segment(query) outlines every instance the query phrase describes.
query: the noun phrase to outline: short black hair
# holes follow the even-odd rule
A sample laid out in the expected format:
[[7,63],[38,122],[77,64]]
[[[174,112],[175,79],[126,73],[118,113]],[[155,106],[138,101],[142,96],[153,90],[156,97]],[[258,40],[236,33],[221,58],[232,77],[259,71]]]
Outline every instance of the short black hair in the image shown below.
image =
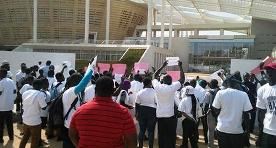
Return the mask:
[[7,69],[3,68],[0,68],[0,76],[1,74],[3,78],[7,77]]
[[54,70],[50,69],[48,72],[48,77],[54,77],[55,73],[54,74]]
[[51,65],[51,61],[49,60],[47,60],[46,63],[47,66],[50,66]]
[[103,76],[99,78],[96,82],[95,92],[96,96],[108,97],[112,96],[112,95],[114,92],[114,83],[112,79],[113,78],[111,78],[107,76]]
[[82,75],[78,73],[75,73],[73,74],[67,79],[66,86],[68,88],[78,85],[81,80],[83,77]]
[[218,88],[218,81],[216,79],[212,79],[209,84],[209,87],[212,89]]
[[36,90],[40,90],[42,87],[42,81],[39,79],[35,79],[32,84],[33,88]]
[[64,77],[63,73],[59,73],[61,72],[55,74],[55,76],[57,81],[59,82],[64,81],[65,78]]
[[134,80],[137,81],[142,82],[143,80],[142,76],[139,74],[135,74],[134,76]]
[[147,78],[144,78],[143,82],[144,86],[150,86],[151,85],[151,81],[152,81],[150,77],[145,77]]
[[191,80],[190,81],[190,85],[195,88],[197,83],[198,82],[194,79],[193,79]]
[[77,72],[73,69],[72,68],[69,72],[69,74],[70,76],[75,73]]

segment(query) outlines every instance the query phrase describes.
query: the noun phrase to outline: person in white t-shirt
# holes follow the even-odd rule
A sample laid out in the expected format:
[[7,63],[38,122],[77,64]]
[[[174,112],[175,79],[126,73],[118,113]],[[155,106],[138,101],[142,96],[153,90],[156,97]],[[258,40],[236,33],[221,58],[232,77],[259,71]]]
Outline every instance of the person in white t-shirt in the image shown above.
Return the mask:
[[[225,81],[226,89],[218,91],[216,95],[212,105],[214,110],[218,115],[217,122],[218,120],[216,128],[218,135],[218,143],[219,147],[236,148],[243,148],[244,146],[243,140],[244,134],[249,132],[249,112],[252,108],[248,95],[245,92],[238,90],[240,86],[240,82],[233,78],[233,76],[229,76]],[[242,126],[242,122],[246,124],[248,126]]]
[[28,76],[26,79],[26,84],[23,85],[23,86],[19,91],[21,95],[24,95],[22,94],[28,90],[32,89],[33,88],[32,84],[34,80],[34,77],[32,76]]
[[49,88],[48,89],[49,91],[55,82],[56,82],[54,70],[49,70],[48,73],[48,77],[47,77],[49,84]]
[[[41,92],[43,92],[45,96],[45,101],[46,103],[50,103],[51,99],[51,95],[49,91],[48,92],[49,83],[47,78],[43,78],[42,80],[41,78],[42,83],[42,87]],[[42,129],[46,128],[47,122],[48,113],[49,113],[48,111],[49,109],[47,105],[46,109],[42,110],[41,111],[41,122],[42,120],[41,127]]]
[[136,119],[138,120],[139,124],[140,130],[138,138],[139,144],[139,148],[143,148],[143,143],[145,132],[148,131],[149,148],[153,148],[154,142],[154,133],[156,121],[156,93],[154,89],[152,88],[151,79],[149,78],[145,78],[143,82],[144,86],[144,89],[140,90],[137,94],[136,103]]
[[7,70],[2,68],[0,70],[0,143],[2,143],[4,142],[3,137],[4,127],[4,123],[6,123],[6,126],[8,131],[9,139],[12,140],[14,139],[13,124],[12,112],[15,98],[16,98],[16,87],[14,81],[6,77],[7,75]]
[[198,119],[199,115],[198,114],[200,109],[200,105],[199,102],[194,95],[195,91],[194,93],[195,89],[191,86],[187,86],[182,89],[182,99],[179,105],[178,109],[182,114],[185,117],[182,122],[183,136],[183,138],[181,148],[188,148],[188,139],[190,140],[191,146],[192,148],[196,148],[199,146],[197,145],[199,136],[198,131]]
[[46,65],[40,68],[40,70],[43,70],[43,76],[46,77],[48,76],[49,66],[50,68],[51,62],[52,61],[48,60],[46,61]]
[[[85,74],[83,78],[82,75],[78,73],[76,73],[70,76],[67,80],[68,88],[63,94],[62,100],[63,104],[64,111],[63,114],[65,119],[64,121],[63,138],[63,147],[70,148],[72,147],[73,148],[74,146],[70,139],[68,135],[68,129],[70,125],[71,119],[74,113],[78,107],[85,103],[85,100],[83,99],[84,93],[84,91],[91,78],[93,74],[93,65],[89,65]],[[71,107],[73,104],[73,108]],[[77,102],[74,104],[72,103]]]
[[185,77],[182,66],[182,62],[179,61],[178,63],[180,71],[180,77],[179,81],[172,83],[172,77],[168,75],[164,76],[160,83],[158,80],[159,75],[162,70],[168,63],[166,60],[161,67],[154,73],[154,78],[152,81],[153,88],[155,89],[157,96],[157,108],[156,113],[158,125],[158,142],[159,148],[174,148],[176,143],[176,135],[177,117],[175,116],[175,112],[174,108],[175,104],[174,102],[175,92],[179,89],[180,89],[185,80]]
[[42,81],[37,79],[33,81],[33,89],[27,91],[23,93],[22,97],[23,101],[23,116],[22,114],[23,121],[23,132],[24,134],[22,140],[21,140],[19,148],[25,148],[30,136],[32,137],[31,143],[31,147],[38,147],[39,145],[41,134],[41,124],[42,122],[40,117],[41,113],[41,109],[45,109],[47,107],[47,103],[45,101],[46,97],[44,93],[40,91],[42,87]]
[[143,84],[143,79],[141,75],[137,74],[134,75],[134,79],[135,80],[131,81],[131,86],[129,90],[129,93],[130,91],[133,95],[132,96],[134,97],[134,101],[136,99],[137,95],[138,92],[143,89],[144,85]]
[[260,121],[263,121],[263,134],[260,140],[262,141],[261,147],[266,148],[272,148],[276,147],[276,63],[272,63],[270,64],[269,64],[264,67],[266,71],[268,80],[269,83],[266,84],[259,88],[258,92],[257,93],[257,102],[256,107],[257,107],[259,111],[258,118]]

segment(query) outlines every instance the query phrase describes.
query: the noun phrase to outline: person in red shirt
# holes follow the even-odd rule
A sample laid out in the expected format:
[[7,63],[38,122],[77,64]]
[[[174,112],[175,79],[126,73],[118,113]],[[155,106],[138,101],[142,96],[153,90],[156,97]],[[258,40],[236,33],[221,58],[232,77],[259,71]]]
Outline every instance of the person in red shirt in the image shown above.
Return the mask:
[[100,148],[121,148],[125,147],[132,148],[137,148],[137,135],[135,125],[130,113],[129,114],[128,109],[120,105],[112,100],[112,95],[114,91],[113,85],[113,81],[110,77],[103,76],[96,81],[95,96],[94,100],[87,103],[78,108],[74,115],[73,115],[69,130],[69,136],[76,147],[81,148],[93,147]]

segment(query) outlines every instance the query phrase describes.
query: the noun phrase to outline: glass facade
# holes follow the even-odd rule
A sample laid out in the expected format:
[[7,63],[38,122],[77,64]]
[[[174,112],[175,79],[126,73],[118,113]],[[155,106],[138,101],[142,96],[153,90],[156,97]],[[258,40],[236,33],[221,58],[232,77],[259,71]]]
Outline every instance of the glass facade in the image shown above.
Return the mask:
[[210,73],[215,71],[220,68],[226,68],[226,69],[230,68],[230,65],[231,59],[246,59],[250,57],[252,49],[253,51],[254,49],[254,39],[229,39],[231,40],[223,39],[218,39],[214,40],[206,39],[190,39],[191,44],[192,54],[189,55],[189,71],[194,72],[206,72]]

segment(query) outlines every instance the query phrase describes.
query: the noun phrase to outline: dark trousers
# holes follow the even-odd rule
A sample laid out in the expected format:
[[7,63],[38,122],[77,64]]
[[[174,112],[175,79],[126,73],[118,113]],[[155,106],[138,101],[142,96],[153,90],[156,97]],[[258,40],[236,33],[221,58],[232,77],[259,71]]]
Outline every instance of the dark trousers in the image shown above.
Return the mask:
[[19,148],[25,148],[26,145],[30,137],[31,137],[31,148],[35,148],[39,147],[39,145],[41,138],[41,125],[31,126],[24,124],[23,127],[23,132],[24,134],[22,140],[21,140]]
[[204,117],[199,118],[199,122],[198,125],[201,121],[203,128],[203,132],[204,136],[205,144],[208,144],[208,127],[207,120],[207,116],[202,116]]
[[41,122],[42,120],[41,127],[43,129],[45,129],[47,126],[47,117],[41,117]]
[[9,137],[11,139],[13,139],[14,135],[13,126],[13,122],[12,111],[0,111],[0,141],[4,141],[3,140],[4,124],[6,123],[7,128]]
[[219,148],[243,148],[243,144],[244,136],[243,134],[231,134],[218,131],[217,130],[218,142]]
[[147,129],[148,132],[149,148],[153,148],[154,138],[154,133],[156,121],[156,109],[151,107],[144,106],[140,106],[139,108],[138,115],[138,119],[140,130],[138,137],[139,144],[139,148],[142,148],[143,146],[143,144],[144,136]]
[[189,119],[188,120],[187,118],[182,121],[183,137],[181,148],[188,148],[188,139],[190,140],[191,146],[193,148],[198,148],[198,140],[199,136],[198,131],[198,127],[197,123],[194,123],[196,122]]
[[174,116],[166,118],[158,118],[158,142],[159,148],[175,148],[176,144],[176,134],[177,118]]
[[263,133],[263,139],[261,148],[276,148],[276,136],[275,135],[271,135],[269,134]]
[[258,124],[259,132],[258,137],[256,141],[256,145],[259,146],[263,145],[262,144],[263,138],[263,128],[264,124],[263,126],[263,120],[260,116],[259,114],[258,116]]
[[63,133],[62,139],[63,137],[63,148],[75,148],[75,147],[72,142],[70,138],[69,137],[68,132],[69,132],[68,128],[64,127],[63,126],[62,135]]
[[255,122],[256,116],[256,109],[252,109],[250,112],[251,119],[250,120],[250,133],[253,133],[254,129]]

